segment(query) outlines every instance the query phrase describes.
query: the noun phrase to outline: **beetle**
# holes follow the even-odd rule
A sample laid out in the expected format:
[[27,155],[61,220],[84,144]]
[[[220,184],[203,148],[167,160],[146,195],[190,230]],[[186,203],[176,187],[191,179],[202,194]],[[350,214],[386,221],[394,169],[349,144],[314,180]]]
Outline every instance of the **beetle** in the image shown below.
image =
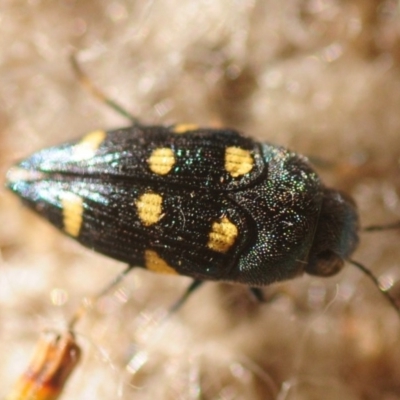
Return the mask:
[[[179,124],[168,126],[144,125],[132,116],[132,126],[111,131],[95,130],[76,140],[41,150],[12,167],[7,174],[7,187],[21,198],[25,204],[65,233],[90,249],[128,264],[129,268],[140,267],[160,273],[185,275],[195,279],[183,299],[203,281],[221,281],[247,285],[257,297],[261,299],[260,287],[299,276],[304,273],[325,277],[338,273],[347,260],[369,276],[379,288],[378,280],[367,268],[349,258],[358,245],[359,220],[355,202],[346,193],[326,187],[305,157],[280,146],[258,142],[232,129],[203,128],[193,124]],[[81,79],[95,94],[124,115],[130,115],[90,85],[73,58],[73,65]],[[381,291],[396,308],[396,301],[386,292]]]
[[358,240],[358,218],[354,202],[345,194],[326,187],[303,157],[282,147],[259,143],[232,130],[199,128],[192,125],[146,126],[137,124],[127,128],[110,131],[94,131],[80,139],[39,151],[9,170],[6,183],[28,206],[86,247],[133,266],[141,266],[153,271],[186,275],[200,281],[207,280],[233,282],[257,287],[292,278],[304,272],[315,275],[328,276],[338,272],[356,247]]

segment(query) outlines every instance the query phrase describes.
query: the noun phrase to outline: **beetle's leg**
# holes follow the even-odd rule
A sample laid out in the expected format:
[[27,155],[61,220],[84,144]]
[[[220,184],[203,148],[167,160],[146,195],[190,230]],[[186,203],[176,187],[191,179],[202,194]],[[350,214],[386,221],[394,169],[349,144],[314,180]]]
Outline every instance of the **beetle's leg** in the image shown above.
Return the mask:
[[193,281],[189,286],[181,297],[181,298],[176,301],[172,306],[169,311],[169,315],[170,314],[177,312],[184,304],[188,298],[203,282],[204,281],[199,280],[193,280]]
[[81,319],[83,315],[85,315],[87,311],[89,306],[99,300],[102,296],[106,295],[109,291],[121,282],[125,277],[135,266],[129,265],[121,272],[109,283],[99,292],[91,298],[89,300],[87,299],[84,300],[81,305],[76,311],[70,320],[68,326],[71,331],[77,322]]
[[252,298],[254,298],[257,302],[262,303],[270,303],[276,300],[281,296],[283,292],[281,291],[276,291],[269,287],[265,288],[253,287],[249,287],[249,291]]
[[121,115],[127,118],[132,121],[134,125],[140,125],[140,124],[137,118],[131,114],[122,106],[110,98],[98,88],[94,84],[81,68],[74,54],[72,54],[70,58],[72,67],[80,83],[95,97]]
[[266,301],[263,290],[257,287],[249,287],[249,291],[251,296],[257,301],[261,303],[263,303]]
[[129,265],[121,272],[106,286],[95,296],[96,299],[100,298],[105,295],[112,289],[122,281],[128,273],[132,271],[132,269],[136,266]]
[[400,221],[397,221],[397,222],[379,225],[373,225],[362,228],[363,231],[368,232],[381,231],[395,229],[399,229],[400,227]]

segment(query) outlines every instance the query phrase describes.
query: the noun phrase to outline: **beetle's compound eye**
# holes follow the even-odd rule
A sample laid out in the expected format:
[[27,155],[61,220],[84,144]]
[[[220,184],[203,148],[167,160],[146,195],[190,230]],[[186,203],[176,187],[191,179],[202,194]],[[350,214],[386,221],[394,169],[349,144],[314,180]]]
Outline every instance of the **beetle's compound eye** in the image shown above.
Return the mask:
[[314,259],[310,261],[305,270],[308,274],[313,275],[319,276],[326,277],[337,274],[339,272],[340,272],[344,265],[344,260],[339,256],[332,251],[328,249],[320,252],[316,255]]

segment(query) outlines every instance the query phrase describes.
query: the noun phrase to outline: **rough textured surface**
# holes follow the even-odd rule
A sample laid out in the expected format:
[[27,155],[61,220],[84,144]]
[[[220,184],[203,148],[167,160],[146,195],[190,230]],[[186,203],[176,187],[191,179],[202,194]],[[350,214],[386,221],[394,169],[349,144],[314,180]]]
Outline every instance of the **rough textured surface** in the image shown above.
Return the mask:
[[[333,166],[320,170],[326,181],[350,193],[358,203],[363,225],[399,219],[400,89],[399,17],[397,1],[335,1],[331,0],[247,1],[75,1],[7,1],[1,2],[0,41],[0,168],[2,177],[10,164],[38,149],[80,136],[90,130],[123,126],[128,122],[81,90],[67,59],[72,50],[77,51],[82,64],[96,83],[146,123],[194,122],[200,125],[233,126],[258,139],[286,145],[299,152],[333,162]],[[179,313],[162,324],[161,317],[189,283],[185,278],[160,276],[140,270],[130,275],[114,293],[104,298],[76,329],[83,350],[83,360],[65,389],[65,398],[212,399],[378,399],[387,400],[400,399],[400,322],[393,309],[359,271],[349,266],[335,278],[323,279],[305,277],[266,289],[274,297],[268,305],[256,305],[243,288],[212,283],[198,290]],[[124,266],[83,249],[23,208],[13,195],[0,191],[0,320],[0,353],[2,357],[0,396],[4,397],[26,365],[35,342],[43,328],[62,328],[83,297],[99,291]],[[370,267],[386,287],[400,279],[399,232],[363,234],[355,258]]]

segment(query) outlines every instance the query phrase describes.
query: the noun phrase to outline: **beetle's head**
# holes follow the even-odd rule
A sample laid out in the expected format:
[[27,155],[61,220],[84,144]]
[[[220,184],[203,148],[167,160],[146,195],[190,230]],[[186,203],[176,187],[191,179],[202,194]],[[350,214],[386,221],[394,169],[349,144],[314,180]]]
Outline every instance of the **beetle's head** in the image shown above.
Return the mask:
[[331,189],[325,188],[323,194],[323,201],[318,223],[305,272],[312,275],[325,276],[329,276],[335,274],[341,270],[345,261],[355,249],[358,243],[358,215],[354,201],[348,196],[341,192]]

